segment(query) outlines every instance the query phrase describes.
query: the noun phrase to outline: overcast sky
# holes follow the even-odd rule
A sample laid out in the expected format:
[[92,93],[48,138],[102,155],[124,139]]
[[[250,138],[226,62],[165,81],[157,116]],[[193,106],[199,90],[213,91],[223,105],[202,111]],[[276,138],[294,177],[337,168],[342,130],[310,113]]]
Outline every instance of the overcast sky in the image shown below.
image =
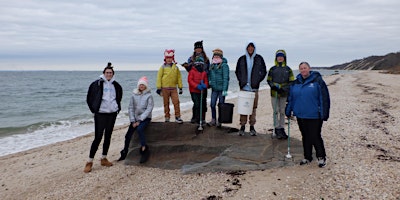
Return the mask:
[[374,55],[384,55],[388,53],[400,51],[400,0],[336,0],[332,1],[310,0],[262,0],[256,1],[230,0],[222,1],[200,0],[163,1],[159,0],[16,0],[0,0],[0,70],[102,70],[110,60],[117,70],[157,70],[163,61],[163,53],[166,48],[176,49],[176,62],[183,63],[192,54],[194,41],[203,40],[206,53],[211,57],[213,48],[222,48],[232,70],[236,65],[237,59],[244,54],[247,41],[255,41],[257,53],[263,56],[268,67],[273,66],[275,50],[286,49],[289,65],[296,70],[300,61],[307,61],[313,66],[331,66]]

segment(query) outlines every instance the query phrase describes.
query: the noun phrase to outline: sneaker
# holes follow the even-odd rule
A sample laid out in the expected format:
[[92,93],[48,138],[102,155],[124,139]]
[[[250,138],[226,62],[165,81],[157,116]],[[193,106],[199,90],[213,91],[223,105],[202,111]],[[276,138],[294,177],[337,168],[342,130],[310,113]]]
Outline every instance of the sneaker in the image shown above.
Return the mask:
[[285,131],[284,128],[282,128],[280,129],[281,139],[285,139],[284,140],[288,138],[288,136]]
[[102,158],[101,160],[101,164],[102,166],[106,166],[109,167],[114,165],[106,159],[108,158]]
[[170,118],[167,118],[166,116],[165,121],[166,122],[170,122]]
[[192,118],[190,122],[193,124],[197,122],[199,122],[194,118]]
[[318,160],[318,165],[321,169],[322,168],[326,166],[326,158],[324,157],[319,157]]
[[257,134],[257,133],[254,128],[254,126],[250,126],[250,135],[252,136],[256,136]]
[[308,159],[303,159],[302,161],[301,159],[300,165],[306,165],[310,164],[311,161],[307,160]]
[[180,117],[176,117],[175,120],[178,124],[182,124],[183,122],[183,121]]
[[238,134],[240,135],[238,136],[244,136],[245,132],[245,126],[241,126],[241,127]]
[[84,172],[87,173],[91,172],[93,164],[93,162],[87,162],[84,169]]
[[209,126],[216,126],[216,121],[217,120],[213,119],[211,121],[206,124]]

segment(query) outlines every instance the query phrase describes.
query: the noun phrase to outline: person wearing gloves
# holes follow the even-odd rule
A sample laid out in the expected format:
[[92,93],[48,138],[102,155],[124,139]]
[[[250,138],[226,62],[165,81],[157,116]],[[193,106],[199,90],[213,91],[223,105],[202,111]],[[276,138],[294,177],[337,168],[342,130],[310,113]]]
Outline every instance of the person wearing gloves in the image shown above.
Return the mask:
[[170,99],[171,99],[174,107],[175,117],[175,121],[180,124],[184,122],[181,118],[180,107],[180,103],[178,94],[177,87],[179,88],[179,94],[182,94],[182,80],[180,71],[177,66],[174,57],[176,51],[172,49],[168,49],[164,51],[164,64],[160,68],[157,75],[157,81],[156,85],[157,89],[157,93],[163,97],[164,113],[165,118],[165,122],[170,122],[170,107],[169,109]]
[[220,103],[225,103],[225,97],[227,94],[229,83],[229,67],[227,63],[227,59],[223,57],[223,51],[218,48],[213,50],[212,64],[210,65],[208,78],[209,80],[209,84],[212,90],[211,97],[211,101],[210,105],[212,114],[212,118],[208,125],[213,126],[219,126],[216,116],[216,103],[218,99]]
[[94,115],[94,121],[95,127],[94,136],[95,136],[90,149],[89,158],[85,166],[84,171],[86,173],[91,172],[93,164],[94,157],[98,149],[100,143],[104,134],[103,150],[101,160],[101,165],[109,167],[113,165],[112,163],[107,160],[107,155],[109,148],[112,134],[117,115],[121,109],[121,103],[123,92],[121,85],[114,79],[114,70],[111,62],[110,61],[104,69],[102,74],[99,79],[91,83],[88,90],[86,102],[90,110]]
[[239,136],[243,136],[245,132],[245,126],[248,119],[250,126],[250,135],[254,136],[258,135],[254,127],[256,120],[256,111],[258,103],[258,91],[260,84],[264,79],[267,73],[266,66],[264,60],[262,56],[256,53],[256,47],[254,42],[249,42],[246,46],[245,50],[245,54],[238,59],[235,72],[237,78],[239,83],[239,89],[245,91],[254,92],[255,96],[254,101],[252,113],[250,116],[246,115],[240,115],[240,123],[241,127],[239,131]]
[[271,102],[273,110],[274,131],[277,139],[287,139],[288,137],[286,133],[284,128],[285,122],[285,111],[286,101],[289,91],[290,84],[294,81],[294,77],[292,69],[287,65],[287,58],[285,50],[277,50],[275,56],[275,66],[271,67],[268,73],[267,80],[268,85],[269,84],[270,88]]
[[134,89],[133,92],[128,109],[129,117],[130,121],[130,125],[127,132],[125,136],[124,149],[120,152],[121,156],[118,161],[124,160],[127,156],[133,133],[136,131],[138,134],[141,146],[139,150],[141,156],[140,163],[144,163],[148,160],[150,153],[148,145],[146,143],[145,130],[151,121],[153,106],[154,108],[154,103],[150,88],[148,85],[148,79],[144,76],[138,80],[137,88]]
[[311,71],[310,65],[306,62],[300,62],[299,69],[300,73],[296,77],[294,83],[290,86],[290,90],[285,111],[286,116],[289,118],[293,116],[296,116],[298,124],[302,137],[304,155],[304,159],[300,163],[300,165],[309,164],[313,160],[312,153],[313,146],[315,148],[316,156],[318,160],[318,166],[322,168],[326,166],[326,153],[321,133],[323,122],[328,120],[330,107],[330,97],[328,88],[320,73],[316,71]]
[[[204,69],[204,61],[202,57],[198,56],[195,60],[195,63],[189,72],[188,77],[188,81],[189,89],[193,103],[193,109],[192,107],[193,115],[193,123],[200,123],[201,119],[203,124],[205,120],[205,114],[207,110],[206,100],[206,96],[208,85],[208,79],[207,74]],[[201,103],[201,108],[200,106]],[[201,118],[200,116],[201,113]]]

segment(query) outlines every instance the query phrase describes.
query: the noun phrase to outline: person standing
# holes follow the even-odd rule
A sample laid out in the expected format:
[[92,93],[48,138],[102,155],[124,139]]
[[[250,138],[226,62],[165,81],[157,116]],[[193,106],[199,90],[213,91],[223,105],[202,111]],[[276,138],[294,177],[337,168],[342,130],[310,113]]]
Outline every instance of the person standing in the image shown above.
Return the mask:
[[[206,54],[203,47],[203,42],[202,40],[194,43],[194,51],[192,55],[188,58],[187,62],[183,63],[182,65],[190,74],[191,69],[197,65],[198,65],[198,61],[196,64],[196,59],[198,60],[200,57],[202,60],[202,64],[203,70],[201,71],[205,71],[207,75],[208,75],[210,63],[209,59]],[[196,119],[198,116],[192,116],[191,121],[191,123],[194,123],[199,122]],[[203,96],[203,98],[206,99],[207,97],[207,90],[203,91],[202,90]],[[192,110],[192,114],[196,113],[195,112],[195,107],[193,104]]]
[[211,101],[210,105],[212,114],[212,118],[208,125],[213,126],[220,125],[216,119],[216,103],[218,99],[220,103],[225,103],[225,98],[227,94],[229,83],[229,67],[227,63],[227,59],[223,57],[223,51],[218,48],[213,50],[212,64],[209,69],[209,84],[212,90],[211,97]]
[[286,133],[284,128],[285,122],[285,110],[286,102],[289,91],[290,83],[294,81],[294,77],[292,69],[287,65],[287,58],[285,50],[277,50],[275,56],[275,65],[269,69],[267,78],[267,82],[271,89],[270,91],[272,108],[273,108],[273,113],[274,129],[277,139],[287,139],[288,137]]
[[139,79],[137,84],[137,88],[134,89],[133,92],[128,109],[129,117],[130,121],[130,125],[127,132],[125,136],[124,149],[120,152],[121,156],[118,161],[124,160],[128,153],[129,147],[133,133],[135,130],[138,134],[141,146],[140,149],[141,158],[140,159],[140,163],[145,163],[148,159],[150,154],[148,145],[146,143],[145,134],[145,130],[151,121],[152,115],[152,111],[154,107],[154,103],[150,88],[148,85],[148,79],[144,76]]
[[263,81],[267,73],[266,66],[264,60],[262,56],[256,53],[256,47],[254,42],[250,42],[246,45],[245,54],[238,59],[235,72],[239,83],[239,89],[245,91],[254,92],[255,96],[254,101],[252,113],[250,116],[246,115],[240,115],[240,123],[241,127],[239,131],[239,136],[243,136],[245,132],[245,126],[248,119],[250,126],[250,135],[254,136],[258,135],[254,127],[256,120],[256,111],[258,103],[258,91],[260,83]]
[[163,97],[164,113],[165,118],[165,122],[170,122],[170,107],[169,109],[170,99],[171,99],[174,107],[175,115],[175,121],[180,124],[183,123],[180,112],[180,105],[177,87],[179,88],[179,94],[182,94],[182,80],[180,71],[176,65],[174,57],[175,50],[171,49],[164,50],[164,64],[160,68],[157,75],[157,81],[156,85],[157,89],[157,93]]
[[200,119],[202,123],[203,124],[205,120],[205,114],[207,110],[206,100],[206,96],[208,85],[208,79],[207,74],[204,69],[204,61],[202,57],[198,56],[195,60],[194,64],[190,71],[189,72],[188,77],[188,81],[189,89],[193,103],[193,115],[192,123],[200,123]]
[[95,132],[94,132],[95,136],[90,149],[89,158],[85,166],[84,171],[86,173],[90,172],[92,169],[94,157],[104,134],[103,150],[101,158],[101,165],[109,167],[113,165],[112,163],[107,160],[107,155],[109,148],[112,134],[117,115],[121,109],[121,103],[123,92],[121,85],[114,79],[114,70],[111,62],[110,61],[104,69],[102,74],[99,79],[91,83],[88,90],[86,102],[90,110],[94,115]]
[[320,73],[316,71],[311,71],[310,65],[306,62],[300,62],[299,69],[300,73],[296,77],[296,79],[290,88],[288,100],[285,111],[287,117],[296,116],[298,124],[302,137],[304,155],[304,159],[300,163],[300,165],[309,164],[313,160],[312,153],[313,146],[315,149],[318,162],[318,166],[322,168],[326,166],[326,154],[321,132],[323,121],[327,121],[329,117],[330,103],[330,97],[328,88]]

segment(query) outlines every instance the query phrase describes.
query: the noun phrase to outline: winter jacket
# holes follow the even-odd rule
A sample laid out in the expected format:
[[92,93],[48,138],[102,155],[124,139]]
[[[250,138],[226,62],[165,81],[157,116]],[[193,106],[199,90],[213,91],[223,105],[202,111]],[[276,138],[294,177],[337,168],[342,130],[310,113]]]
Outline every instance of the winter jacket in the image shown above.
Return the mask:
[[[250,82],[249,84],[252,89],[254,89],[258,90],[260,84],[264,79],[267,73],[266,70],[266,66],[264,60],[262,56],[258,54],[256,54],[256,47],[252,56],[254,56],[253,66],[251,71],[251,75]],[[240,89],[242,89],[247,85],[248,81],[248,79],[247,60],[250,56],[247,51],[247,44],[246,49],[246,53],[238,59],[235,72],[236,75],[238,80]],[[253,43],[254,45],[254,42],[250,42]]]
[[190,71],[195,65],[195,57],[198,56],[199,56],[203,57],[205,65],[203,66],[205,71],[206,71],[207,75],[209,71],[210,62],[206,57],[204,53],[199,53],[201,54],[194,53],[197,55],[192,55],[192,56],[188,58],[187,63],[187,65],[185,65],[185,70],[186,68],[187,72],[191,72]]
[[227,59],[226,58],[222,58],[222,63],[215,64],[211,64],[208,78],[209,84],[213,91],[226,91],[228,90],[229,80],[229,67],[227,63]]
[[131,123],[143,121],[147,118],[151,118],[152,116],[152,112],[154,105],[154,103],[150,88],[145,88],[147,89],[142,92],[141,93],[138,89],[134,89],[130,102],[128,109],[129,118]]
[[[99,79],[91,83],[88,90],[87,95],[86,101],[89,108],[92,113],[99,113],[103,98],[103,93],[105,80],[103,78],[99,78]],[[116,108],[116,112],[118,113],[121,109],[121,103],[123,92],[121,85],[116,81],[113,79],[109,81],[113,84],[113,85],[115,89],[115,100],[117,104],[118,108]]]
[[178,88],[182,89],[182,80],[180,71],[176,65],[177,64],[167,65],[165,64],[160,67],[160,68],[157,75],[157,81],[156,85],[157,89],[166,88],[176,88],[178,85]]
[[316,71],[310,71],[310,76],[305,79],[302,78],[301,74],[297,75],[296,79],[290,88],[289,96],[287,100],[288,102],[286,106],[285,115],[290,116],[293,110],[293,115],[299,118],[310,119],[321,119],[327,121],[329,117],[330,104],[330,100],[329,93],[327,86],[322,77],[320,73]]
[[[289,92],[290,84],[294,81],[294,77],[292,69],[288,66],[286,64],[286,52],[283,50],[278,50],[277,52],[278,54],[278,51],[283,53],[284,55],[284,60],[282,63],[278,63],[277,58],[276,56],[275,59],[275,66],[271,67],[268,73],[267,80],[267,82],[271,88],[270,93],[272,97],[287,97]],[[279,87],[281,89],[279,93],[278,91]]]
[[202,79],[203,81],[207,88],[208,88],[209,84],[208,81],[207,74],[205,71],[199,72],[197,68],[198,67],[192,67],[190,71],[189,72],[188,77],[189,91],[192,93],[201,93],[201,92],[197,87],[201,82]]

